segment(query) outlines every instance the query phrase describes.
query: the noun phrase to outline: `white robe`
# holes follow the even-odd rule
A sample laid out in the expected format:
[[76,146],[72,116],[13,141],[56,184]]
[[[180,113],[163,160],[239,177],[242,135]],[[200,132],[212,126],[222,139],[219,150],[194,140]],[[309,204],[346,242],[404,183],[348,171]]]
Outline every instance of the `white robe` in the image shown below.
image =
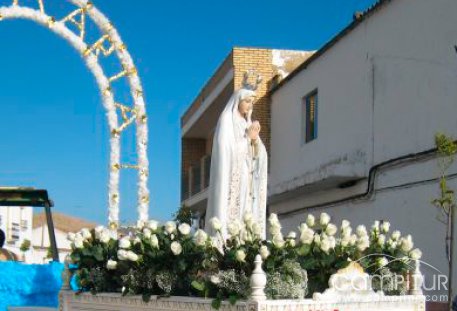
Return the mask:
[[254,151],[251,141],[247,135],[247,130],[251,123],[252,110],[248,114],[247,120],[238,113],[238,106],[241,99],[254,95],[255,93],[249,90],[241,89],[233,94],[226,106],[219,119],[213,141],[210,178],[209,194],[205,220],[205,230],[210,233],[214,233],[210,223],[210,218],[217,217],[223,225],[222,232],[225,238],[227,234],[227,224],[237,220],[242,221],[244,214],[248,212],[253,214],[254,221],[261,226],[262,238],[265,238],[266,216],[267,174],[267,155],[265,147],[259,137],[257,143],[257,152]]

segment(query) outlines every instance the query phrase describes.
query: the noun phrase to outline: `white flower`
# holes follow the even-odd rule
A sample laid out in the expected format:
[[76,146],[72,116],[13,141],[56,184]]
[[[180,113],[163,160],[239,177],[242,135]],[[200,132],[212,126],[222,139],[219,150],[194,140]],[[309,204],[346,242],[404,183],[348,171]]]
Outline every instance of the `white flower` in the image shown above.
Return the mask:
[[99,239],[101,242],[105,244],[109,242],[111,238],[111,236],[109,230],[105,228],[100,234]]
[[288,233],[287,238],[288,239],[296,239],[297,235],[296,232],[292,231]]
[[353,246],[357,243],[357,235],[355,234],[353,234],[350,236],[349,243],[352,247]]
[[253,224],[252,228],[252,232],[258,237],[260,237],[262,232],[262,229],[259,223],[258,224],[257,222]]
[[365,226],[364,225],[360,225],[356,228],[356,232],[359,237],[363,237],[367,235],[367,231]]
[[122,249],[120,249],[119,251],[118,249],[117,256],[119,260],[127,260],[128,258],[128,252],[126,250]]
[[320,235],[316,234],[314,235],[314,239],[313,239],[315,244],[319,246],[320,246],[321,242],[321,238]]
[[372,226],[372,231],[375,232],[379,232],[380,221],[379,223],[379,221],[375,221]]
[[216,236],[212,236],[210,239],[212,247],[218,250],[221,255],[224,255],[224,248],[223,242],[220,238]]
[[141,239],[139,237],[135,237],[135,239],[133,241],[134,245],[141,243]]
[[306,228],[305,230],[301,231],[300,240],[301,243],[306,244],[310,244],[313,242],[314,236],[314,232],[312,229]]
[[327,239],[322,239],[320,246],[321,250],[326,253],[328,253],[331,247],[330,241]]
[[321,213],[320,218],[320,223],[322,226],[326,226],[330,221],[330,216],[326,213]]
[[350,228],[350,222],[347,220],[343,220],[341,225],[341,229],[343,230],[347,228]]
[[328,224],[326,228],[325,233],[330,236],[334,236],[335,235],[337,231],[337,227],[333,224]]
[[130,243],[129,237],[124,237],[119,240],[119,248],[126,249],[130,248],[131,244],[131,241]]
[[270,254],[270,253],[267,246],[263,245],[262,247],[261,245],[259,252],[262,258],[263,259],[265,260]]
[[218,218],[216,217],[214,217],[210,219],[210,223],[212,227],[215,231],[220,231],[222,228],[222,224]]
[[150,239],[152,234],[151,230],[148,228],[144,228],[143,231],[143,235],[146,239]]
[[136,226],[136,228],[140,230],[144,228],[145,224],[146,223],[142,220],[138,220]]
[[106,263],[106,267],[108,270],[112,270],[116,269],[117,265],[117,261],[112,260],[108,260],[107,265]]
[[275,246],[279,248],[282,248],[284,246],[285,242],[283,238],[282,234],[277,234],[273,236],[272,241]]
[[181,223],[183,224],[180,224],[178,228],[179,232],[183,235],[189,235],[191,231],[191,229],[190,225],[186,223]]
[[397,230],[393,232],[391,236],[391,237],[394,241],[399,240],[401,236],[401,232]]
[[94,228],[94,230],[95,234],[99,233],[98,234],[102,232],[104,228],[103,226],[98,226]]
[[343,236],[341,240],[341,242],[340,242],[342,247],[347,247],[350,243],[350,236]]
[[271,213],[269,217],[269,219],[268,219],[270,224],[274,224],[279,223],[278,216],[277,218],[277,214],[273,213]]
[[409,255],[410,255],[411,259],[415,260],[419,260],[422,256],[422,253],[420,249],[416,248],[417,249],[412,250]]
[[173,221],[167,221],[165,224],[165,231],[169,234],[171,234],[176,231],[176,223]]
[[159,224],[158,221],[154,220],[150,220],[147,222],[147,226],[150,230],[155,231],[157,230]]
[[252,213],[247,212],[246,214],[245,212],[243,219],[245,223],[248,222],[252,221],[253,220],[253,216]]
[[158,238],[156,234],[153,234],[150,239],[151,246],[154,248],[158,248],[159,247],[159,243]]
[[386,221],[384,221],[381,225],[381,232],[386,233],[388,233],[390,229],[390,222]]
[[219,277],[220,276],[214,275],[213,274],[210,278],[210,280],[213,284],[217,284],[216,285],[220,283],[221,281]]
[[244,262],[246,257],[246,255],[244,251],[240,249],[236,251],[236,260],[240,262]]
[[234,221],[229,224],[227,228],[229,233],[232,237],[238,235],[240,233],[241,227],[240,223],[238,221]]
[[299,227],[298,228],[300,232],[301,233],[309,228],[307,224],[305,223],[301,223]]
[[412,250],[414,245],[411,235],[406,236],[408,237],[402,239],[401,242],[401,247],[402,251],[406,253]]
[[182,247],[180,243],[176,241],[172,242],[170,246],[171,250],[172,251],[174,255],[178,255],[181,254],[182,250]]
[[76,235],[75,233],[69,232],[67,235],[67,240],[71,242],[74,242]]
[[204,231],[200,229],[198,230],[197,230],[194,236],[195,244],[198,246],[204,246],[207,240],[208,236],[205,231]]
[[377,263],[378,267],[383,267],[388,265],[389,263],[388,259],[385,257],[379,257],[381,258],[377,258]]
[[80,249],[84,247],[83,243],[84,241],[82,237],[78,238],[80,237],[76,237],[74,241],[74,244],[75,248],[76,248]]
[[270,234],[274,236],[280,234],[281,232],[281,226],[278,226],[276,223],[275,225],[271,225],[270,228]]
[[309,214],[308,215],[306,220],[306,224],[310,227],[313,227],[315,224],[315,217],[313,215]]
[[138,260],[139,258],[139,256],[133,252],[131,251],[127,251],[126,258],[127,256],[127,259],[134,262]]
[[369,246],[369,240],[368,236],[361,236],[357,241],[357,249],[362,252],[368,248]]
[[378,237],[377,243],[379,244],[377,245],[383,246],[384,246],[384,245],[386,241],[386,236],[384,234],[380,234]]
[[329,245],[330,243],[330,248],[333,249],[336,247],[336,241],[335,237],[331,236],[329,238],[328,236]]
[[90,233],[89,229],[85,228],[82,228],[80,232],[84,240],[86,240],[92,237],[91,233]]

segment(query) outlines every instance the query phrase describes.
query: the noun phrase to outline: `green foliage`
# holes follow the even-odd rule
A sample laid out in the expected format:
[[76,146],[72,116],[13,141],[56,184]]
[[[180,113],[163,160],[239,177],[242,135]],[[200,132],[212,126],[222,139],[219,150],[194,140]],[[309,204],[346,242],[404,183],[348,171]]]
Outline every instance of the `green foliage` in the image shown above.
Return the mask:
[[174,221],[175,221],[179,223],[188,223],[188,224],[192,223],[192,219],[193,215],[192,210],[188,207],[184,205],[173,215]]
[[31,241],[27,239],[24,239],[20,247],[20,251],[22,252],[26,252],[30,249],[31,245]]

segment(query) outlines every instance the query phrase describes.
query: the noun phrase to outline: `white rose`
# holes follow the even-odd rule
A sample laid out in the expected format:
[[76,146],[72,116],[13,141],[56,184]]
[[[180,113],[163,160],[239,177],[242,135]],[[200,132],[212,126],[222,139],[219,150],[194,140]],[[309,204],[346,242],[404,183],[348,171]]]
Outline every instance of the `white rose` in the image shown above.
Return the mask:
[[102,226],[98,226],[94,228],[94,230],[95,234],[99,234],[103,231],[104,227]]
[[71,232],[70,231],[67,235],[67,240],[71,242],[74,242],[75,240],[76,234]]
[[158,229],[158,223],[159,225],[158,221],[155,220],[151,220],[147,222],[147,226],[150,230],[155,231]]
[[314,232],[313,230],[308,228],[308,229],[302,231],[300,237],[300,242],[308,245],[312,243],[314,238]]
[[138,220],[136,226],[136,228],[140,230],[144,228],[145,222],[142,220]]
[[335,237],[331,236],[329,238],[328,236],[329,245],[330,243],[330,248],[333,249],[336,247],[336,241]]
[[378,245],[383,246],[384,246],[384,245],[386,241],[386,236],[384,234],[380,234],[378,237],[378,241],[377,239]]
[[287,238],[288,239],[296,239],[297,235],[296,232],[292,231],[288,233]]
[[246,255],[244,251],[242,250],[237,250],[236,253],[236,260],[240,262],[244,262],[246,257]]
[[315,224],[315,217],[312,215],[310,214],[307,216],[306,223],[309,227],[313,227]]
[[275,224],[276,225],[271,225],[269,230],[271,235],[277,235],[281,233],[281,226],[279,226]]
[[321,250],[326,253],[328,253],[331,247],[331,245],[328,239],[322,239],[320,246]]
[[86,240],[92,237],[91,233],[90,233],[89,229],[85,228],[83,228],[82,230],[81,228],[81,232],[80,230],[82,236],[84,240]]
[[127,259],[134,262],[138,260],[139,258],[139,256],[133,252],[131,251],[127,251],[126,258],[127,256]]
[[416,248],[417,249],[412,250],[409,255],[410,255],[411,259],[415,260],[419,260],[422,256],[422,253],[420,249]]
[[260,237],[262,232],[262,229],[259,223],[254,223],[252,227],[252,230],[254,234],[258,237]]
[[350,236],[349,243],[352,247],[353,246],[357,243],[357,235],[355,234],[353,234]]
[[84,240],[81,238],[75,238],[74,243],[75,248],[76,248],[80,249],[84,247],[84,243],[83,245]]
[[401,242],[401,247],[402,251],[406,253],[412,250],[414,246],[411,235],[406,236],[408,237],[402,239]]
[[362,252],[368,248],[369,246],[369,240],[368,236],[363,236],[357,240],[357,246],[358,250]]
[[191,231],[191,229],[190,225],[186,223],[181,223],[183,224],[180,224],[178,228],[179,232],[183,235],[189,235]]
[[176,231],[176,223],[173,221],[169,221],[165,223],[165,231],[169,234],[171,234]]
[[334,236],[337,232],[337,227],[333,224],[328,224],[325,231],[327,235],[332,236]]
[[341,236],[344,238],[350,238],[350,237],[352,233],[352,228],[348,226],[349,227],[345,227],[341,228]]
[[364,225],[360,225],[356,228],[356,232],[359,237],[362,237],[367,235],[367,231],[365,226]]
[[377,260],[378,267],[383,267],[388,265],[388,263],[389,263],[387,258],[383,257],[379,258]]
[[109,270],[115,270],[117,266],[117,261],[112,260],[108,260],[106,267]]
[[278,214],[272,213],[271,213],[269,217],[269,219],[268,219],[270,224],[273,223],[278,223],[279,221],[277,215]]
[[172,252],[173,252],[174,255],[178,255],[182,253],[182,247],[180,243],[176,241],[174,242],[172,242],[170,247]]
[[386,221],[384,221],[381,225],[381,232],[386,233],[388,233],[390,229],[390,222]]
[[119,248],[126,249],[130,248],[131,244],[131,243],[128,237],[124,237],[119,240]]
[[259,252],[262,258],[263,259],[265,260],[270,254],[270,253],[267,246],[263,245],[262,247],[261,245]]
[[195,244],[198,246],[204,246],[207,240],[208,236],[205,231],[204,231],[200,229],[198,230],[197,230],[194,236]]
[[120,249],[119,251],[118,249],[117,256],[119,260],[127,260],[128,258],[128,252],[126,250]]
[[157,248],[159,247],[159,243],[157,235],[156,236],[155,234],[151,236],[150,241],[151,245],[153,248]]
[[133,241],[134,245],[141,243],[141,239],[139,237],[135,237],[135,239]]
[[301,223],[299,227],[298,228],[299,232],[301,233],[306,230],[308,230],[309,227],[308,226],[306,223]]
[[253,220],[253,216],[252,213],[247,212],[246,214],[245,212],[243,219],[245,223],[248,222],[252,221]]
[[326,213],[321,213],[320,218],[320,223],[322,226],[326,226],[330,221],[330,216]]
[[279,248],[282,248],[284,246],[285,242],[283,238],[282,234],[277,234],[273,236],[272,241],[275,246]]
[[343,229],[351,227],[350,226],[350,222],[347,220],[343,220],[341,226],[342,231]]
[[401,235],[401,232],[397,230],[393,232],[391,236],[391,237],[394,241],[400,239]]
[[341,240],[341,246],[343,247],[347,247],[350,243],[350,236],[344,236]]
[[320,246],[321,242],[321,238],[320,235],[316,234],[315,236],[314,234],[314,239],[313,239],[315,244],[319,246]]
[[376,232],[380,232],[379,231],[380,222],[379,221],[375,221],[372,226],[372,231]]
[[220,283],[221,281],[219,277],[220,276],[214,275],[213,274],[210,278],[210,280],[213,284],[217,284],[216,285]]
[[215,231],[220,231],[222,228],[222,224],[218,218],[216,217],[214,217],[210,219],[210,223],[212,227]]
[[111,238],[111,237],[110,233],[108,229],[104,229],[100,234],[100,236],[99,240],[103,243],[105,244],[109,242]]
[[144,228],[143,231],[143,235],[146,239],[150,239],[152,234],[151,230],[148,228]]
[[240,222],[235,221],[231,223],[230,223],[227,228],[229,233],[232,237],[238,235],[240,233],[241,227],[239,223]]

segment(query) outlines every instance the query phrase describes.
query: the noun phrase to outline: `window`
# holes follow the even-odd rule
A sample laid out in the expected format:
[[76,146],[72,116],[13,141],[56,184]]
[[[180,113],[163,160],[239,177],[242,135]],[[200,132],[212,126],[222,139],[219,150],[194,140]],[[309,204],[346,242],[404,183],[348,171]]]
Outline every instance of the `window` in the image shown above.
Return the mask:
[[318,98],[318,94],[317,90],[310,93],[303,98],[304,116],[304,132],[305,144],[317,138],[317,128],[318,124],[317,120]]

